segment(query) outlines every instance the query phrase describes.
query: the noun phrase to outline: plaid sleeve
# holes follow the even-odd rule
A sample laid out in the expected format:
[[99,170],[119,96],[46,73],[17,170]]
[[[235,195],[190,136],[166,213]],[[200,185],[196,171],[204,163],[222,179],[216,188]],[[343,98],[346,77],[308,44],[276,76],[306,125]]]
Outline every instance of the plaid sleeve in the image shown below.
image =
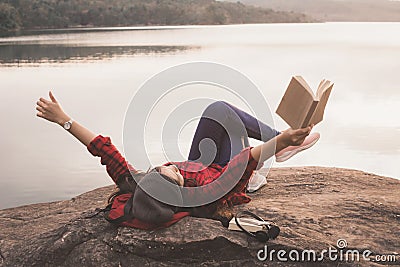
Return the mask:
[[87,148],[89,152],[93,155],[101,158],[101,164],[106,166],[107,172],[114,182],[116,182],[118,178],[122,175],[127,175],[132,171],[137,172],[125,159],[111,142],[111,139],[108,137],[104,137],[101,135],[96,136],[90,143]]
[[[251,148],[250,147],[244,149],[229,162],[222,170],[221,176],[214,180],[204,179],[202,183],[197,186],[200,186],[192,189],[193,190],[188,189],[187,193],[189,194],[187,197],[203,202],[205,200],[210,199],[214,199],[218,197],[222,197],[229,193],[233,190],[236,191],[240,189],[245,187],[254,170],[258,167],[258,162],[252,157],[250,152]],[[198,191],[200,187],[200,194]]]

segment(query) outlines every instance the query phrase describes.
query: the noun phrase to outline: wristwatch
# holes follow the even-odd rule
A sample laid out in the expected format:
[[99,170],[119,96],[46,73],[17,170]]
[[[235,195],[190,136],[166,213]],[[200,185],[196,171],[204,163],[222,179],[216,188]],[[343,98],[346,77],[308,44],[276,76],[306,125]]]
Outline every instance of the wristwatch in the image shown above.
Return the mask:
[[70,120],[66,122],[63,124],[63,128],[66,130],[70,130],[70,129],[72,125],[73,121],[71,118]]

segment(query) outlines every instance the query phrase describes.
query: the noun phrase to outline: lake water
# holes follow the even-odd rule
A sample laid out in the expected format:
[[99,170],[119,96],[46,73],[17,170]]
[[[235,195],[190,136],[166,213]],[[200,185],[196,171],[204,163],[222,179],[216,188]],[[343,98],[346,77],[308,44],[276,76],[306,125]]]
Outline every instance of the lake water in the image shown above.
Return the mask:
[[[0,145],[3,151],[0,163],[2,172],[0,182],[0,209],[31,203],[67,199],[89,190],[112,183],[98,159],[92,157],[84,147],[61,128],[36,117],[35,104],[39,97],[46,96],[51,88],[65,110],[75,119],[95,132],[110,136],[117,147],[123,150],[122,137],[124,116],[131,99],[142,83],[155,74],[171,66],[192,61],[209,61],[227,65],[245,74],[260,88],[274,112],[292,75],[302,75],[314,89],[322,78],[328,78],[336,83],[328,104],[324,120],[315,130],[321,132],[321,139],[315,147],[282,164],[274,163],[273,167],[288,166],[328,166],[350,168],[396,178],[400,178],[400,87],[398,81],[400,66],[400,23],[326,23],[322,24],[286,24],[134,28],[46,32],[16,37],[0,38],[0,90],[1,94],[0,117]],[[192,88],[172,98],[169,103],[172,107],[177,99],[204,97],[227,100],[241,107],[246,108],[237,97],[217,87],[207,86],[198,90]],[[192,122],[183,129],[178,139],[182,154],[187,154],[196,123]],[[154,142],[150,146],[150,153],[156,162],[162,163],[162,153]],[[284,129],[288,127],[278,116],[274,115],[276,129]]]

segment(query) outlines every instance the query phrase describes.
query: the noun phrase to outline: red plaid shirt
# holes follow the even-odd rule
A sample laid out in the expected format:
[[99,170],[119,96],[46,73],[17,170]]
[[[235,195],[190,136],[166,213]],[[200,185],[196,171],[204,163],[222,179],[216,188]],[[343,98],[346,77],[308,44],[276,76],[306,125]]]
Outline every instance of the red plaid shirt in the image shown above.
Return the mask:
[[[251,155],[250,148],[245,148],[237,155],[224,167],[214,163],[209,166],[205,166],[201,163],[192,161],[176,162],[171,162],[164,164],[166,166],[174,164],[179,168],[181,173],[185,180],[184,187],[199,187],[204,191],[200,194],[190,194],[190,189],[188,197],[201,200],[202,196],[206,196],[210,197],[220,195],[221,191],[228,192],[221,198],[209,204],[196,208],[196,213],[206,217],[211,216],[215,211],[218,205],[222,205],[226,204],[230,206],[248,203],[251,199],[245,193],[246,186],[254,170],[256,170],[258,163]],[[110,138],[99,135],[92,140],[86,149],[94,156],[101,157],[101,164],[106,166],[107,172],[115,183],[120,176],[129,175],[131,171],[136,172],[135,168],[129,164],[112,143]],[[188,212],[179,212],[174,215],[171,221],[161,225],[154,225],[142,222],[136,219],[128,222],[124,222],[123,225],[129,226],[142,229],[151,229],[167,227],[175,223],[184,217],[191,214]],[[123,208],[127,200],[130,198],[131,194],[124,194],[115,198],[110,214],[110,218],[116,218],[123,215]],[[241,178],[231,190],[227,186],[238,179],[239,174]],[[213,186],[200,187],[211,183]]]

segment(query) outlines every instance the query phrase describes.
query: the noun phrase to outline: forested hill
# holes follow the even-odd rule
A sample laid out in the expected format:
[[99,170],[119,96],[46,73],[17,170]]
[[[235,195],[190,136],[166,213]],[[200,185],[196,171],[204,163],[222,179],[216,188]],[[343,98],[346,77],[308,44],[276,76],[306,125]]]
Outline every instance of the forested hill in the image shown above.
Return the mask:
[[184,25],[217,24],[262,23],[279,22],[308,22],[312,19],[300,13],[276,11],[270,9],[247,6],[238,2],[236,3],[220,2],[212,0],[0,0],[0,30],[8,30],[42,28],[61,28],[81,26],[123,26],[146,25]]
[[[377,22],[396,22],[400,21],[400,0],[315,0],[239,0],[245,4],[261,7],[268,7],[276,10],[300,12],[322,21],[346,21]],[[235,2],[238,0],[223,0],[226,1]]]

